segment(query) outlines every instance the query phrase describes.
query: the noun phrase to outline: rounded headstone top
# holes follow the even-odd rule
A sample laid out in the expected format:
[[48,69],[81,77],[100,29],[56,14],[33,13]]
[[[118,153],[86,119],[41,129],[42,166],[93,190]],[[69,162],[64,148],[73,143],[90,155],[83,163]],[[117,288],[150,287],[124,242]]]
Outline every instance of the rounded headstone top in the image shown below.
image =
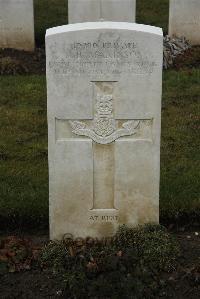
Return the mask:
[[57,34],[70,32],[77,31],[87,30],[106,29],[130,30],[154,34],[162,36],[163,34],[162,28],[146,25],[133,23],[123,22],[111,22],[107,21],[105,22],[93,22],[79,23],[60,26],[47,29],[46,33],[46,37]]

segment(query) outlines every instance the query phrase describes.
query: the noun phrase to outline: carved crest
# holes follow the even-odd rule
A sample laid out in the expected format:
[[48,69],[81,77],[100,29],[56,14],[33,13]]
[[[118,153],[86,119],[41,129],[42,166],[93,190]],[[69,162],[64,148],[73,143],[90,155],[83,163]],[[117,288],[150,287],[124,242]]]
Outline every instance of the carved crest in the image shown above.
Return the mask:
[[69,121],[73,133],[77,135],[85,136],[89,137],[94,141],[101,144],[107,144],[112,142],[121,137],[125,136],[129,136],[135,134],[139,126],[140,120],[136,120],[124,122],[120,128],[118,128],[118,122],[114,119],[113,112],[113,100],[111,94],[107,94],[103,95],[97,94],[96,109],[94,119],[91,126],[88,125],[83,122],[79,121]]
[[94,132],[98,135],[104,137],[106,137],[112,134],[116,129],[115,121],[113,117],[113,112],[112,95],[98,95],[100,94],[97,95],[96,112],[93,123],[94,125]]

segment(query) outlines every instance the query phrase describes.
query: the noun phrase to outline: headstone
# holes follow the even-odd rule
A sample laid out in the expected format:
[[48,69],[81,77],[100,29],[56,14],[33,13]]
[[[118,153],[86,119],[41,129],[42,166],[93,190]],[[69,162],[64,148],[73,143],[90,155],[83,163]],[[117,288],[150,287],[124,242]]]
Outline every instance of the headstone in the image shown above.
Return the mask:
[[0,0],[0,48],[13,48],[17,49],[30,51],[34,50],[34,23],[33,4],[33,0]]
[[136,4],[136,0],[68,0],[68,23],[94,22],[99,21],[104,21],[135,22]]
[[172,37],[184,37],[193,45],[200,45],[200,0],[170,0],[169,24],[169,35]]
[[70,233],[75,237],[104,237],[112,235],[119,225],[125,224],[131,226],[151,222],[158,222],[159,216],[159,187],[161,100],[163,39],[162,40],[162,29],[133,23],[97,22],[93,23],[76,24],[58,27],[47,30],[46,39],[47,71],[49,151],[50,216],[50,234],[52,239],[60,239],[66,233]]

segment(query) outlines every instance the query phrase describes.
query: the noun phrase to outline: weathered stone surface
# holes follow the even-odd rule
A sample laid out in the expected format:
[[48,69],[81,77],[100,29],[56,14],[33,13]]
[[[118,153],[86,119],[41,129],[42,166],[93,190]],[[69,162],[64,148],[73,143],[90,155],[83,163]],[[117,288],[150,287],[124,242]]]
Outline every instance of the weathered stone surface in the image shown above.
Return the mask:
[[30,51],[34,50],[34,23],[33,4],[33,0],[0,0],[0,48],[13,48],[17,49]]
[[63,234],[68,233],[81,237],[91,236],[96,237],[108,236],[112,235],[120,224],[134,225],[150,222],[158,222],[159,216],[160,123],[161,115],[162,56],[163,52],[163,41],[162,32],[160,28],[128,23],[99,22],[91,23],[77,24],[48,29],[46,37],[48,108],[49,154],[50,212],[50,232],[51,238],[62,238]]
[[170,0],[169,24],[169,35],[172,37],[185,37],[191,44],[196,45],[200,45],[200,0]]
[[136,0],[75,0],[77,1],[72,0],[68,0],[68,22],[71,23],[89,22],[102,21],[109,21],[130,22],[135,22],[136,6]]

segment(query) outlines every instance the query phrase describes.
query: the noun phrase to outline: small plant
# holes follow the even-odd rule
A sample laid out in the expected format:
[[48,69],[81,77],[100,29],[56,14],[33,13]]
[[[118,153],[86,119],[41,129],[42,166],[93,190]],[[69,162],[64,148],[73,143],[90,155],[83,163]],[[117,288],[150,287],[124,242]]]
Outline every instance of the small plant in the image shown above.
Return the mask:
[[114,237],[107,243],[96,240],[92,242],[91,238],[84,239],[78,239],[68,238],[61,241],[51,242],[44,248],[41,257],[42,267],[51,268],[57,277],[61,275],[66,287],[66,296],[74,298],[150,298],[159,292],[162,286],[162,281],[159,279],[161,271],[170,271],[176,268],[176,259],[179,253],[179,248],[176,242],[166,229],[158,225],[147,225],[134,228],[128,228],[125,226],[120,227]]
[[29,240],[25,239],[21,239],[17,237],[13,236],[10,236],[0,241],[0,273],[3,272],[7,271],[12,272],[18,272],[24,270],[30,270],[33,262],[37,260],[38,257],[40,252],[40,248],[38,247],[34,247],[32,243]]
[[123,226],[119,227],[119,229],[115,237],[115,244],[124,251],[127,248],[133,248],[135,249],[145,265],[155,267],[160,270],[170,271],[175,269],[176,265],[175,261],[177,256],[179,253],[179,248],[175,239],[167,231],[163,226],[157,225],[151,225],[150,224],[143,226],[139,226],[133,229]]

